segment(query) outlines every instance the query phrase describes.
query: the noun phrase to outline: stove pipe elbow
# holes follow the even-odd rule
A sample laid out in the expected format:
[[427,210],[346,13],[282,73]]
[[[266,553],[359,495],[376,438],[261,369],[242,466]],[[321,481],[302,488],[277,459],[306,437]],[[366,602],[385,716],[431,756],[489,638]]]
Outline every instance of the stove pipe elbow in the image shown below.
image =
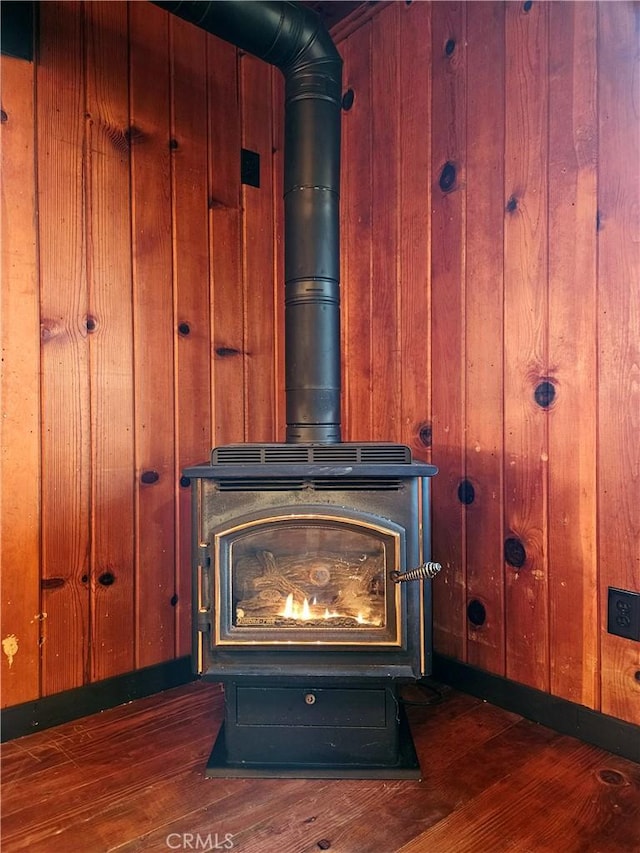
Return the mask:
[[264,0],[216,0],[212,2],[154,2],[161,7],[281,69],[285,79],[284,207],[285,213],[285,363],[287,443],[336,443],[341,441],[340,414],[339,186],[340,180],[340,135],[342,84],[342,60],[328,32],[314,12],[295,3]]

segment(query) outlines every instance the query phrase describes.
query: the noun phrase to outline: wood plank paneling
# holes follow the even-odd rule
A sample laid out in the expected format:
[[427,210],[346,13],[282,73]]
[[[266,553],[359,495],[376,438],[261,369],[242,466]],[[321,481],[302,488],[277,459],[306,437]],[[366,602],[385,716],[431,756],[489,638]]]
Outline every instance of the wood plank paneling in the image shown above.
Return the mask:
[[609,586],[640,591],[640,505],[638,499],[640,480],[640,245],[638,238],[640,231],[640,89],[637,3],[598,4],[599,59],[598,64],[599,167],[598,186],[599,231],[598,236],[598,529],[599,541],[602,711],[640,724],[640,645],[607,633],[607,594]]
[[272,167],[274,250],[274,294],[275,298],[274,317],[274,356],[276,391],[274,405],[275,438],[282,441],[286,434],[285,354],[285,325],[284,266],[284,202],[283,198],[284,182],[284,114],[285,86],[283,73],[275,70],[272,76]]
[[342,163],[350,165],[341,171],[341,271],[343,400],[342,404],[343,440],[369,440],[372,435],[371,391],[373,382],[371,364],[372,174],[372,152],[370,128],[372,101],[370,73],[371,41],[371,24],[367,23],[339,46],[343,60],[343,92],[353,94],[352,106],[342,115]]
[[242,114],[242,147],[260,155],[260,188],[242,185],[243,233],[243,279],[245,322],[244,334],[245,374],[245,440],[255,442],[266,442],[275,440],[275,346],[274,339],[275,323],[274,248],[271,107],[271,77],[274,72],[272,67],[245,53],[240,60]]
[[[639,138],[635,4],[379,3],[343,31],[344,89],[354,91],[353,107],[343,110],[342,229],[343,436],[348,440],[399,439],[442,469],[434,481],[434,557],[446,566],[434,583],[437,650],[625,719],[638,719],[638,645],[606,633],[607,587],[639,588],[637,363],[640,336],[638,232]],[[133,667],[168,659],[188,648],[188,611],[176,612],[187,600],[187,491],[176,484],[182,465],[204,459],[210,443],[279,439],[284,426],[281,243],[282,82],[278,72],[248,56],[239,61],[237,49],[174,19],[150,4],[43,3],[34,99],[29,88],[29,66],[10,59],[3,158],[4,186],[34,186],[32,156],[38,161],[38,185],[30,208],[24,194],[3,219],[3,252],[16,263],[3,283],[4,399],[24,409],[24,420],[4,420],[3,445],[3,616],[21,614],[13,668],[4,657],[5,703],[33,697],[38,681],[36,643],[41,619],[42,691],[51,693]],[[239,156],[243,145],[261,154],[262,187],[240,189]],[[33,568],[13,583],[18,530]],[[465,609],[474,598],[485,607],[485,624],[471,628]],[[40,494],[43,602],[36,575]],[[40,312],[34,267],[37,249],[41,288]],[[34,666],[16,668],[28,649]],[[41,315],[42,345],[32,334]],[[20,497],[7,505],[6,489]]]
[[81,4],[50,2],[41,7],[40,27],[48,36],[41,42],[37,73],[38,244],[41,292],[42,460],[42,665],[42,691],[45,696],[83,684],[89,673],[89,558],[91,437],[87,327],[88,300],[86,274],[86,222],[84,214],[83,164],[85,95],[83,67],[83,21]]
[[3,231],[0,252],[1,256],[2,290],[0,308],[0,344],[2,352],[2,369],[0,383],[0,499],[2,586],[1,620],[2,626],[1,707],[31,700],[39,696],[40,572],[40,484],[39,292],[36,245],[35,150],[34,127],[34,66],[4,55],[0,60],[2,111],[0,150],[2,175],[0,202]]
[[136,660],[138,667],[173,658],[175,630],[172,600],[175,590],[175,487],[174,410],[174,313],[172,279],[172,222],[170,166],[170,99],[168,15],[150,4],[132,3],[129,9],[130,19],[131,187],[134,285],[133,292],[136,460],[136,611],[137,617]]
[[371,388],[372,426],[371,439],[381,441],[399,441],[401,433],[400,416],[401,407],[399,302],[401,294],[398,278],[399,162],[399,121],[390,121],[388,116],[397,110],[396,102],[399,86],[398,64],[401,9],[400,4],[394,4],[384,18],[378,16],[372,22],[371,65],[372,102],[371,107],[371,141],[373,148],[372,174],[373,202],[371,235],[372,255],[371,320],[370,324],[372,384]]
[[416,459],[429,461],[431,453],[430,285],[431,183],[430,179],[431,119],[431,5],[426,3],[414,3],[402,8],[401,30],[402,48],[398,55],[399,71],[399,149],[400,157],[398,178],[399,228],[398,250],[400,306],[399,323],[400,347],[400,372],[401,439],[410,446]]
[[593,708],[598,707],[598,636],[593,626],[597,624],[596,461],[596,339],[594,334],[596,314],[597,129],[596,110],[596,4],[551,4],[549,27],[554,36],[550,41],[549,162],[549,372],[558,395],[549,408],[549,612],[551,693]]
[[86,322],[89,363],[92,449],[91,472],[91,681],[133,670],[134,666],[133,630],[134,622],[134,502],[132,473],[134,456],[133,409],[131,267],[131,228],[129,198],[128,98],[127,57],[127,7],[121,3],[84,4],[86,43],[86,126],[85,181],[87,229],[88,314]]
[[466,210],[465,188],[466,106],[465,76],[466,8],[464,4],[444,3],[439,5],[432,26],[432,126],[439,129],[432,137],[431,165],[432,207],[431,297],[432,301],[431,354],[433,427],[433,460],[440,470],[432,485],[433,557],[444,566],[442,573],[433,587],[434,601],[434,641],[439,652],[451,656],[466,659],[464,511],[458,497],[458,486],[464,473],[464,348],[465,248],[464,241]]
[[533,397],[540,384],[548,381],[547,344],[547,294],[548,32],[549,5],[512,3],[506,7],[505,177],[504,265],[505,285],[504,344],[505,390],[505,524],[506,676],[546,691],[549,686],[547,547],[548,456],[547,411]]
[[502,569],[503,479],[503,311],[504,123],[495,119],[504,111],[504,2],[487,4],[469,4],[467,8],[467,142],[465,331],[466,364],[465,437],[465,479],[460,486],[460,497],[465,507],[467,576],[466,587],[468,662],[495,673],[505,674],[504,611],[504,578]]
[[238,65],[237,50],[228,43],[209,35],[207,41],[209,156],[209,196],[212,355],[212,412],[214,445],[243,441],[245,432],[244,393],[239,392],[245,386],[244,332],[244,299],[242,285],[242,229],[240,199],[240,176],[239,153],[242,146]]
[[178,485],[176,528],[176,580],[174,601],[176,616],[176,656],[189,654],[191,649],[191,496],[188,480],[182,480],[181,471],[196,460],[206,460],[210,450],[211,410],[208,197],[207,72],[206,51],[206,34],[177,18],[170,18],[172,126],[171,130],[173,239],[173,266],[176,339],[174,343],[175,365],[175,414],[176,464],[175,481]]

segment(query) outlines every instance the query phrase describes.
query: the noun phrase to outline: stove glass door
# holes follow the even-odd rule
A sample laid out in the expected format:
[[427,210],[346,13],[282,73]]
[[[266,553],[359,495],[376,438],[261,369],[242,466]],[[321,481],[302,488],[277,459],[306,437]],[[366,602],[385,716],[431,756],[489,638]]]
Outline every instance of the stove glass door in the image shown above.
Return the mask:
[[263,518],[238,524],[215,535],[216,644],[326,644],[350,646],[364,644],[398,646],[401,642],[401,589],[389,579],[389,573],[401,565],[402,530],[391,523],[310,513]]

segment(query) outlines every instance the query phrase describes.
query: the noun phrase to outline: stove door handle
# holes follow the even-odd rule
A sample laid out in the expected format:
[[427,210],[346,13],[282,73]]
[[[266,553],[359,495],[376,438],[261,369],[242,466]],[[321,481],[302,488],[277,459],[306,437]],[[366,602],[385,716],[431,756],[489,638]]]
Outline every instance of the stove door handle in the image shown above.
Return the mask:
[[394,570],[390,572],[390,578],[396,583],[426,579],[432,579],[440,572],[442,568],[441,564],[434,562],[426,562],[415,568],[402,573],[398,571]]

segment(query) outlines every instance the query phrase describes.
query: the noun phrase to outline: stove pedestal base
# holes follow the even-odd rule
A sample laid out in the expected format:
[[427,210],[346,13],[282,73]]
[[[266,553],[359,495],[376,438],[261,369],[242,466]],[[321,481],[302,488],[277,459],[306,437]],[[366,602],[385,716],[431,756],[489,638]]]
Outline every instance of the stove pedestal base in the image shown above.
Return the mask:
[[354,687],[341,682],[324,682],[320,685],[289,679],[275,687],[272,682],[239,679],[225,684],[225,719],[210,757],[205,775],[211,777],[285,777],[308,778],[420,779],[420,768],[404,710],[400,704],[393,684],[380,682]]

